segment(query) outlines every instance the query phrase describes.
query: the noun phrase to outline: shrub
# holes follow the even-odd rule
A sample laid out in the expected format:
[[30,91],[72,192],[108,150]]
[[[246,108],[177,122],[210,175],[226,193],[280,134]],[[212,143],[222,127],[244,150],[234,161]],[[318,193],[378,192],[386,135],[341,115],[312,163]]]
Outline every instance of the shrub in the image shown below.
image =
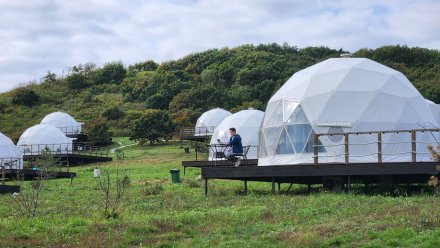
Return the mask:
[[17,89],[13,95],[12,99],[12,103],[18,105],[23,105],[29,107],[35,106],[39,101],[40,98],[38,94],[34,91],[23,87],[24,88],[21,88]]

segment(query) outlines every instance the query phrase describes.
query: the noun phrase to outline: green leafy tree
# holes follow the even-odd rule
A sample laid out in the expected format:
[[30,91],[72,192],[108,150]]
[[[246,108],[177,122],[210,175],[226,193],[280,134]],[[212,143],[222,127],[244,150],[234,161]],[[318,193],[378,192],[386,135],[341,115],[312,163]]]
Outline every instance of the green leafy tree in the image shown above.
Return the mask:
[[56,74],[52,72],[49,70],[45,76],[43,78],[44,83],[51,84],[55,83],[56,81]]
[[105,84],[110,83],[117,84],[121,84],[125,76],[126,72],[126,70],[123,65],[122,62],[111,62],[113,63],[108,63],[104,65],[104,67],[95,71],[95,75],[94,79],[95,83],[100,84]]
[[109,123],[102,118],[97,118],[87,123],[86,128],[86,133],[88,138],[94,146],[95,145],[107,145],[111,144],[112,140],[112,132],[110,131],[110,127]]
[[122,110],[117,106],[113,106],[106,109],[102,112],[102,116],[109,120],[117,120],[123,118],[125,114],[123,110]]
[[40,100],[40,96],[34,91],[23,87],[24,88],[20,88],[15,91],[12,98],[12,103],[18,105],[23,105],[29,107],[35,106],[39,101]]
[[132,122],[130,129],[130,139],[133,140],[139,141],[142,143],[147,140],[149,141],[150,145],[154,144],[159,138],[163,138],[166,140],[170,139],[173,133],[174,133],[175,127],[167,111],[159,110],[151,110],[146,111],[140,118]]

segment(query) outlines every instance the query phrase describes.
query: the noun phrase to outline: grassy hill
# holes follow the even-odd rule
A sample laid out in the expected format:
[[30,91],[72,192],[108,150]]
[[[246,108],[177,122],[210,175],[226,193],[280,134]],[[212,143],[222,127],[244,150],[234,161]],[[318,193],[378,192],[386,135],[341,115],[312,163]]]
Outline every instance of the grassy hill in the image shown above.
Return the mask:
[[[221,107],[234,112],[249,107],[264,110],[267,102],[274,92],[294,73],[299,70],[331,57],[339,57],[343,50],[335,50],[324,47],[311,47],[300,49],[288,45],[269,44],[265,45],[245,45],[233,48],[212,49],[204,52],[191,54],[180,59],[159,64],[152,61],[141,62],[133,65],[125,66],[118,62],[111,62],[99,68],[92,64],[79,65],[72,67],[68,75],[62,77],[49,73],[43,77],[42,82],[28,84],[25,88],[33,92],[36,97],[27,102],[17,97],[23,89],[19,88],[0,95],[0,132],[4,133],[16,140],[26,128],[39,122],[47,114],[54,111],[65,111],[81,121],[88,122],[102,116],[107,119],[116,136],[126,136],[128,123],[140,112],[149,109],[160,109],[169,111],[177,126],[185,126],[193,124],[201,113],[213,107]],[[438,103],[440,102],[440,51],[421,48],[411,48],[404,46],[386,46],[376,49],[361,49],[353,54],[358,57],[367,57],[401,71],[407,76],[426,98]]]
[[[169,169],[179,168],[180,161],[188,158],[176,142],[155,146],[132,146],[124,149],[125,160],[74,168],[69,169],[78,173],[71,186],[69,179],[50,180],[43,192],[37,217],[32,219],[21,216],[11,195],[0,195],[0,247],[209,247],[438,247],[440,243],[440,198],[432,194],[428,188],[417,188],[417,194],[411,194],[411,188],[397,188],[389,194],[364,193],[363,189],[358,187],[352,194],[331,194],[315,186],[311,194],[306,194],[306,187],[294,186],[292,192],[272,195],[270,183],[249,182],[249,195],[243,195],[243,184],[239,182],[213,180],[210,184],[210,195],[204,198],[202,182],[196,180],[199,169],[189,169],[181,185],[171,185]],[[124,204],[119,208],[117,219],[106,219],[102,214],[103,192],[99,190],[98,181],[92,177],[95,166],[109,170],[114,178],[117,167],[130,177],[131,185],[125,196]],[[31,182],[24,182],[23,187],[29,187]],[[282,185],[282,190],[286,191],[289,185]]]

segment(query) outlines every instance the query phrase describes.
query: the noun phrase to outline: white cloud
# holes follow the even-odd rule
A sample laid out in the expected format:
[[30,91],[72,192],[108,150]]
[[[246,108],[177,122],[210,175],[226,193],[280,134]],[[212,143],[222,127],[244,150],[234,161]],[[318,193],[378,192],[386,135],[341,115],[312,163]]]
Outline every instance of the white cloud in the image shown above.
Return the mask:
[[59,74],[66,67],[81,63],[94,62],[99,65],[109,61],[121,60],[127,64],[149,59],[160,61],[176,59],[187,54],[215,47],[235,46],[246,43],[255,43],[285,42],[300,47],[315,45],[323,45],[338,49],[343,48],[353,51],[365,47],[373,48],[390,44],[403,44],[440,49],[440,3],[434,0],[412,1],[350,1],[346,0],[330,1],[245,0],[241,1],[225,0],[205,0],[169,1],[158,0],[148,1],[136,0],[128,1],[108,0],[78,1],[44,0],[12,1],[0,0],[0,92],[9,89],[15,84],[41,78],[49,69]]

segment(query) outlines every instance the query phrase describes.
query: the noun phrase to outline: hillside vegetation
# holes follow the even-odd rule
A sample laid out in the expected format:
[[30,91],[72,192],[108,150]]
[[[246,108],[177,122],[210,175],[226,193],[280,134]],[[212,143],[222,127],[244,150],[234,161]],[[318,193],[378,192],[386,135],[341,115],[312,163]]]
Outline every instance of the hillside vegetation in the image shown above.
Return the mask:
[[[213,107],[221,107],[233,112],[250,107],[264,110],[268,100],[291,75],[299,70],[331,57],[339,57],[343,50],[335,50],[324,47],[309,47],[301,49],[287,45],[269,44],[266,45],[245,45],[234,48],[213,49],[199,53],[195,53],[174,61],[170,61],[159,64],[153,61],[141,62],[127,67],[119,62],[111,62],[100,68],[91,63],[72,67],[68,75],[61,77],[49,72],[42,79],[40,83],[30,83],[25,86],[0,95],[0,132],[4,133],[16,140],[27,127],[38,123],[47,114],[54,111],[64,111],[85,123],[101,118],[109,122],[115,136],[128,136],[127,125],[149,109],[165,110],[169,113],[176,127],[194,124],[200,114]],[[367,57],[403,72],[425,97],[435,102],[440,102],[440,51],[421,48],[411,48],[404,46],[386,46],[376,49],[362,49],[354,53],[354,57]]]

